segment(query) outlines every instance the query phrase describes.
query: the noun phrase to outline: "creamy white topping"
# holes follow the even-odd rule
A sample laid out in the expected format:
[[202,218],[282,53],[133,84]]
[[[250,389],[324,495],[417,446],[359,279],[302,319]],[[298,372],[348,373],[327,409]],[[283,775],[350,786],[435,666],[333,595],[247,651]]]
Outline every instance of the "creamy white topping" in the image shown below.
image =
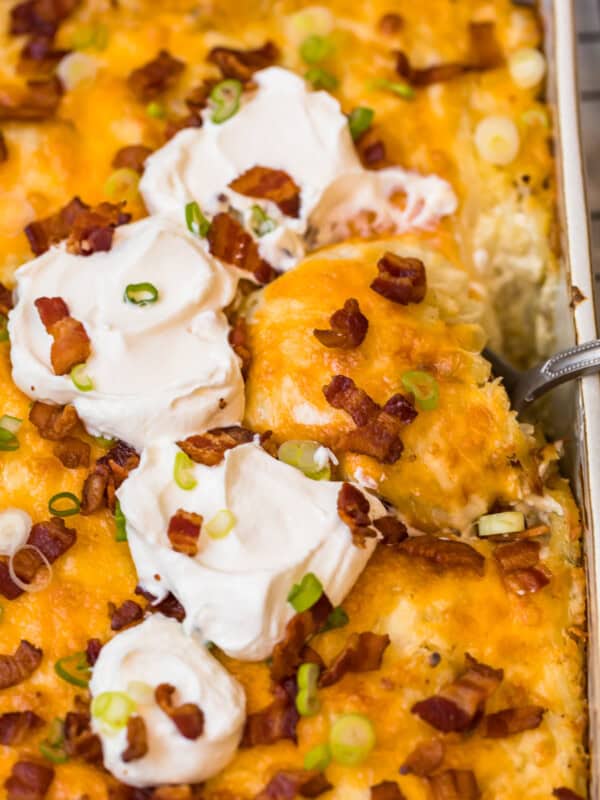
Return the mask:
[[[285,270],[293,267],[306,251],[346,238],[351,232],[350,221],[360,216],[359,229],[365,225],[364,212],[369,212],[368,228],[372,231],[401,232],[410,228],[431,226],[439,218],[454,211],[458,202],[449,184],[436,176],[425,177],[398,167],[369,172],[362,167],[349,131],[348,122],[337,100],[325,92],[312,92],[300,77],[284,69],[273,67],[254,74],[258,90],[242,99],[240,110],[223,124],[212,123],[210,109],[203,114],[203,127],[181,131],[147,160],[139,188],[151,213],[166,212],[183,221],[184,205],[195,199],[209,216],[232,207],[241,212],[250,231],[250,208],[259,204],[277,224],[275,230],[258,238],[261,255],[276,268]],[[228,188],[230,182],[255,165],[286,171],[301,189],[301,205],[299,218],[285,217],[273,203],[243,196]],[[391,202],[394,194],[407,195],[401,207]]]
[[[204,781],[221,770],[235,754],[242,732],[245,719],[245,696],[242,688],[194,635],[188,636],[178,622],[156,614],[134,627],[120,633],[103,646],[93,671],[89,687],[93,698],[105,692],[122,692],[136,698],[136,713],[144,719],[147,733],[148,752],[143,758],[125,763],[121,756],[127,745],[126,727],[110,732],[100,719],[92,716],[92,728],[101,737],[104,766],[118,779],[130,785],[141,787],[162,784],[194,783]],[[197,705],[204,714],[204,733],[194,741],[183,737],[167,714],[160,709],[154,699],[154,690],[161,682],[175,686],[174,704],[191,703]]]
[[14,508],[9,508],[0,512],[0,555],[11,555],[21,548],[27,540],[32,526],[32,520],[28,513],[20,509]]
[[[56,247],[17,270],[17,303],[9,318],[13,379],[20,389],[35,399],[59,403],[73,403],[89,432],[122,438],[138,448],[161,435],[177,439],[208,427],[238,423],[243,413],[243,383],[238,360],[228,344],[229,325],[221,309],[233,299],[237,280],[230,270],[209,256],[190,233],[162,217],[152,217],[116,229],[112,250],[85,257],[69,254],[63,246]],[[69,376],[55,376],[50,361],[51,338],[44,328],[33,301],[43,296],[64,298],[71,315],[83,324],[91,341],[91,355],[84,370],[94,383],[93,391],[79,391]],[[142,306],[123,300],[127,285],[149,282],[159,291],[158,301]]]
[[[179,449],[165,440],[143,450],[141,464],[117,492],[127,523],[128,541],[142,586],[159,597],[171,591],[186,609],[185,627],[197,629],[232,657],[255,661],[269,657],[275,644],[283,637],[285,626],[295,612],[286,599],[291,588],[311,571],[318,577],[333,605],[341,603],[366,565],[377,543],[371,538],[363,549],[353,545],[350,531],[337,514],[337,498],[341,483],[312,480],[296,469],[272,457],[255,442],[228,450],[222,463],[212,468],[195,464],[192,471],[197,486],[187,491],[178,487],[173,478],[173,464]],[[235,525],[225,538],[213,539],[203,528],[195,558],[173,551],[167,535],[169,520],[179,509],[203,515],[204,529],[217,512],[226,509],[233,514]],[[370,496],[371,509],[375,518],[385,513],[382,503]]]

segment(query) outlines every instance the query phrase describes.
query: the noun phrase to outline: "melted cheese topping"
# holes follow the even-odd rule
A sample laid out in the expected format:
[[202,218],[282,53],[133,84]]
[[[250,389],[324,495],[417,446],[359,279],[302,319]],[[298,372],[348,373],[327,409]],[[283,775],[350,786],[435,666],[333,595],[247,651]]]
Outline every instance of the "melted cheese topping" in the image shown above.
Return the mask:
[[[10,315],[11,356],[14,382],[31,398],[63,404],[72,403],[90,433],[118,437],[138,448],[159,435],[182,438],[199,429],[238,422],[243,411],[243,383],[237,358],[228,344],[229,325],[221,309],[232,300],[237,282],[234,274],[207,254],[192,236],[158,216],[116,229],[112,250],[85,257],[68,254],[63,246],[56,247],[22,267],[16,274],[18,303]],[[82,322],[91,341],[91,355],[84,369],[95,385],[91,391],[79,391],[69,376],[55,376],[50,361],[51,336],[46,332],[33,301],[43,296],[64,298],[72,316]],[[127,285],[149,282],[158,290],[158,301],[142,306],[126,301],[124,294]]]
[[[142,586],[159,597],[171,591],[186,609],[185,628],[197,630],[233,658],[254,661],[267,658],[283,635],[286,624],[295,612],[286,599],[292,587],[308,573],[316,574],[333,605],[341,604],[375,550],[376,539],[368,540],[364,549],[353,545],[350,531],[337,514],[337,498],[341,483],[308,479],[298,470],[268,455],[259,444],[251,443],[228,450],[222,463],[212,468],[195,464],[192,473],[197,483],[192,490],[181,489],[173,479],[173,466],[178,447],[165,441],[151,445],[143,452],[141,464],[117,493],[127,521],[128,541]],[[200,534],[197,556],[192,557],[173,551],[167,534],[169,521],[179,508],[202,515],[205,528]],[[224,538],[212,539],[205,525],[224,508],[233,514],[235,525]],[[379,501],[370,497],[372,513],[380,517],[385,511]]]
[[[105,767],[118,779],[130,785],[142,787],[160,784],[195,783],[203,781],[219,772],[234,756],[241,737],[245,716],[245,697],[243,689],[213,657],[196,637],[185,635],[179,623],[158,614],[150,617],[140,624],[120,633],[102,648],[90,682],[90,691],[93,698],[105,692],[121,692],[133,697],[136,703],[135,714],[143,718],[146,727],[148,751],[142,758],[125,763],[121,756],[127,745],[126,727],[111,731],[98,717],[92,717],[92,728],[101,738]],[[194,703],[204,713],[204,731],[197,739],[191,740],[181,735],[174,723],[155,701],[154,690],[161,682],[174,686],[173,704]]]

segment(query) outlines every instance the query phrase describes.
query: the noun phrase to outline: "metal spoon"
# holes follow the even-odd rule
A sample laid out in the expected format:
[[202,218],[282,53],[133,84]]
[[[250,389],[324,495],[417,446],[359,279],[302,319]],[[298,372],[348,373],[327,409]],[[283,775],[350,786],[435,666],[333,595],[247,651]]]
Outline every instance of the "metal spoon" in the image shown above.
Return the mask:
[[600,340],[595,340],[568,349],[552,356],[540,364],[525,371],[518,371],[494,352],[487,348],[483,349],[483,356],[491,363],[494,375],[503,379],[504,386],[510,398],[512,407],[519,413],[538,398],[560,384],[584,376],[600,372]]

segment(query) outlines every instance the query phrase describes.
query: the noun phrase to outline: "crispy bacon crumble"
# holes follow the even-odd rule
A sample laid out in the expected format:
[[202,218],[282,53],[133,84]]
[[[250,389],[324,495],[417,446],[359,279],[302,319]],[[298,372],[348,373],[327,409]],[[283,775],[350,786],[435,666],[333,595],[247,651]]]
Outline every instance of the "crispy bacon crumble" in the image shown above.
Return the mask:
[[279,56],[279,50],[273,42],[268,41],[258,49],[242,50],[224,47],[215,47],[209,52],[207,60],[218,67],[223,77],[236,79],[244,83],[250,80],[254,72],[275,64]]
[[144,757],[148,753],[147,731],[144,719],[138,715],[133,715],[128,718],[126,730],[127,740],[127,746],[121,756],[122,760],[127,763]]
[[499,568],[504,584],[509,591],[519,596],[540,591],[550,582],[552,575],[550,571],[540,560],[541,543],[531,539],[525,539],[498,545],[494,550],[493,554]]
[[300,717],[295,705],[296,689],[296,681],[292,678],[275,684],[273,689],[274,699],[268,706],[247,716],[244,731],[240,747],[245,748],[260,745],[270,745],[281,740],[287,739],[297,742],[296,727]]
[[29,420],[38,430],[40,437],[46,439],[53,441],[57,441],[69,436],[77,427],[80,422],[79,418],[73,405],[57,406],[35,401],[31,407],[29,414]]
[[161,49],[155,58],[132,71],[127,80],[129,86],[136,98],[143,102],[147,102],[157,97],[171,87],[184,70],[185,64],[172,56],[167,50]]
[[86,361],[91,353],[91,345],[89,337],[82,323],[71,316],[67,306],[63,299],[59,297],[50,298],[42,297],[35,300],[35,304],[42,322],[53,340],[51,347],[51,361],[53,369],[56,375],[63,375],[68,373],[73,367]]
[[343,308],[335,311],[330,318],[331,329],[315,329],[312,334],[327,348],[353,349],[359,346],[365,339],[368,328],[368,319],[362,314],[357,299],[351,298],[345,301]]
[[371,283],[370,288],[392,302],[403,305],[421,303],[425,297],[427,288],[425,267],[421,259],[400,256],[389,251],[377,262],[379,274]]
[[41,662],[43,654],[42,650],[25,640],[21,640],[20,644],[12,655],[0,654],[0,689],[5,689],[16,685],[28,679],[39,666]]
[[240,194],[250,197],[269,200],[275,204],[283,214],[292,217],[298,217],[300,209],[300,189],[288,173],[284,171],[261,166],[254,166],[229,183],[229,187]]
[[228,426],[230,427],[214,428],[205,433],[191,436],[186,439],[177,442],[178,447],[193,461],[208,466],[214,466],[220,463],[223,459],[226,451],[239,445],[248,443],[253,440],[254,434],[248,429],[238,426]]
[[153,152],[151,148],[141,144],[124,146],[119,149],[113,158],[111,164],[115,169],[126,168],[142,174],[144,170],[145,161]]
[[8,712],[0,714],[0,745],[16,746],[22,744],[28,737],[30,733],[40,728],[44,724],[44,720],[31,710]]
[[390,638],[387,634],[381,635],[369,632],[351,634],[345,646],[325,671],[320,675],[319,686],[323,688],[336,684],[347,672],[366,672],[380,669],[383,655],[390,643]]
[[370,508],[369,501],[359,489],[351,484],[344,482],[338,493],[337,502],[338,517],[350,528],[353,542],[357,547],[365,548],[367,539],[377,537],[377,532],[371,527]]
[[133,447],[120,440],[105,455],[98,459],[94,467],[85,480],[82,491],[81,515],[89,515],[107,506],[114,513],[116,498],[115,492],[131,471],[139,465],[140,457]]
[[240,269],[251,273],[258,283],[265,284],[270,282],[276,277],[276,273],[272,266],[260,256],[258,245],[252,236],[246,232],[242,224],[230,214],[221,211],[213,217],[207,236],[210,253],[217,258]]
[[305,798],[313,798],[333,788],[322,773],[316,770],[282,770],[275,774],[261,792],[257,794],[253,800],[292,800],[299,796]]
[[383,781],[378,784],[371,787],[370,790],[370,800],[406,800],[405,796],[396,782],[392,781]]
[[485,558],[477,550],[467,543],[452,539],[440,538],[433,535],[425,535],[407,538],[396,549],[412,558],[419,558],[424,560],[443,571],[449,569],[464,569],[475,572],[479,577],[484,574]]
[[176,691],[175,687],[167,683],[162,683],[155,688],[155,698],[157,703],[163,712],[168,715],[177,728],[180,734],[187,739],[194,740],[198,739],[204,731],[204,714],[200,708],[195,704],[191,703],[186,703],[176,706],[173,703],[173,695]]
[[20,760],[13,764],[11,773],[4,783],[6,791],[6,800],[43,800],[51,786],[54,776],[54,769],[49,765],[29,760]]
[[482,735],[486,738],[504,738],[528,730],[535,729],[541,724],[545,709],[539,706],[530,705],[526,706],[507,708],[484,717],[481,724]]
[[427,777],[432,800],[479,800],[481,794],[474,773],[470,770],[459,770],[451,769]]
[[180,553],[193,557],[198,553],[198,541],[200,536],[203,520],[202,515],[186,511],[182,509],[178,509],[176,513],[170,518],[168,529],[168,537],[170,541],[172,549]]
[[400,774],[413,774],[420,777],[424,777],[431,774],[440,767],[444,759],[445,753],[445,746],[442,739],[433,739],[419,743],[407,757],[400,768]]
[[143,610],[134,600],[125,600],[118,608],[111,603],[109,606],[109,613],[111,620],[111,629],[115,631],[119,631],[130,625],[141,621],[144,615]]
[[333,607],[327,596],[323,593],[318,601],[310,608],[303,612],[297,614],[287,623],[283,639],[275,645],[272,655],[271,672],[271,677],[274,683],[278,684],[293,675],[302,660],[303,652],[306,642],[324,626]]

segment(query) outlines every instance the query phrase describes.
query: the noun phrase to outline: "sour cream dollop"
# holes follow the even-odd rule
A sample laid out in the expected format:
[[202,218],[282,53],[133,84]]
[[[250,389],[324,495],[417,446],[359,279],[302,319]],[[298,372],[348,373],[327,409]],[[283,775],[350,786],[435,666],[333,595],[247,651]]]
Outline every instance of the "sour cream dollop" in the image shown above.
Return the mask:
[[[232,271],[211,257],[190,233],[162,217],[151,217],[116,229],[112,250],[85,257],[68,253],[63,246],[55,247],[17,270],[17,303],[9,318],[13,379],[21,390],[34,399],[62,404],[72,403],[91,434],[119,437],[139,449],[148,441],[164,435],[176,439],[205,428],[238,423],[243,413],[244,391],[239,362],[228,342],[229,325],[221,310],[234,298],[237,280]],[[90,391],[80,391],[68,375],[55,376],[49,359],[52,340],[43,325],[33,301],[43,296],[64,298],[72,317],[82,322],[91,341],[91,355],[84,369],[95,387]],[[158,290],[158,300],[143,306],[128,302],[123,295],[128,285],[150,283]]]
[[[307,251],[351,236],[350,221],[367,211],[369,230],[399,233],[408,229],[430,227],[441,217],[454,211],[458,202],[449,184],[436,176],[424,176],[396,167],[371,172],[362,167],[349,131],[347,119],[336,100],[324,91],[309,91],[304,80],[288,70],[272,67],[254,74],[257,91],[244,97],[239,111],[223,124],[212,123],[210,109],[203,113],[203,127],[181,131],[147,160],[140,190],[151,213],[167,212],[182,222],[185,204],[196,200],[208,217],[231,207],[242,213],[247,229],[251,233],[251,207],[259,204],[276,224],[275,230],[258,238],[260,254],[275,267],[284,270],[292,268]],[[255,165],[286,171],[301,189],[301,204],[299,218],[285,217],[274,203],[244,196],[228,188],[229,183]],[[398,193],[406,196],[402,207],[393,203],[391,198]]]
[[[117,492],[127,523],[128,541],[142,587],[160,597],[171,591],[186,609],[185,628],[196,629],[232,657],[244,660],[260,660],[269,656],[295,611],[286,599],[290,591],[307,573],[314,572],[334,606],[342,602],[366,565],[377,543],[370,538],[363,549],[353,545],[350,531],[337,513],[337,497],[342,483],[310,480],[300,471],[268,455],[259,444],[251,443],[228,450],[222,463],[212,468],[195,463],[192,472],[197,485],[191,490],[182,490],[173,479],[173,465],[178,449],[173,443],[161,442],[144,449],[140,465]],[[168,536],[169,519],[180,509],[203,515],[197,555],[193,557],[172,550]],[[211,538],[209,522],[223,509],[233,514],[234,527],[222,538]],[[370,497],[373,518],[385,514],[382,503]]]
[[[101,719],[92,716],[92,728],[101,737],[104,766],[120,781],[138,787],[162,784],[195,783],[203,781],[220,771],[234,756],[241,737],[245,718],[245,695],[243,689],[209,652],[195,635],[188,636],[178,622],[156,614],[134,627],[120,633],[103,646],[94,668],[89,687],[93,698],[105,692],[121,692],[135,698],[137,708],[134,713],[142,717],[146,725],[148,752],[142,758],[126,763],[121,756],[127,745],[126,727],[109,732]],[[182,736],[168,715],[159,708],[154,699],[154,690],[161,682],[175,686],[174,704],[191,703],[197,705],[204,714],[204,731],[197,739],[191,740]]]

